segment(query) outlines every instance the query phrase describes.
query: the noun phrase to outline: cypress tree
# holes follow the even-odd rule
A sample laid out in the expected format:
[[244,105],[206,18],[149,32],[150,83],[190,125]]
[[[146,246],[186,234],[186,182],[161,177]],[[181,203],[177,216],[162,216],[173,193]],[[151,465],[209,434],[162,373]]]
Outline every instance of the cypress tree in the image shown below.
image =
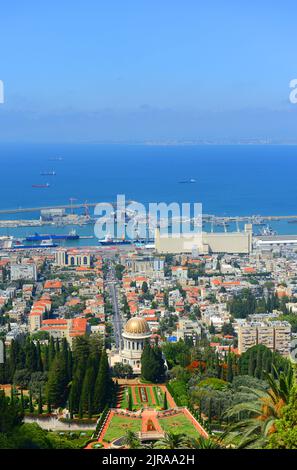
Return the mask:
[[66,397],[66,387],[68,382],[67,378],[66,365],[60,352],[55,358],[51,365],[48,377],[47,388],[47,392],[48,400],[52,405],[57,406],[61,406],[64,404]]
[[53,362],[56,354],[55,343],[53,337],[50,337],[49,347],[48,360],[48,368],[49,370]]
[[44,358],[43,367],[44,371],[48,371],[49,369],[49,347],[50,346],[46,345],[44,351]]
[[212,419],[212,398],[210,398],[209,401],[208,406],[209,404],[208,409],[208,423],[210,426]]
[[70,349],[71,348],[68,348],[67,355],[67,369],[68,369],[67,373],[69,380],[71,380],[72,374],[72,353]]
[[83,417],[83,409],[82,402],[80,399],[79,408],[79,418],[82,419]]
[[110,387],[109,367],[107,355],[105,349],[102,351],[99,368],[95,383],[94,392],[94,412],[102,411],[104,407],[108,401],[108,394]]
[[72,411],[73,411],[77,412],[79,408],[80,397],[82,382],[81,377],[81,373],[77,370],[74,377],[73,378],[71,386],[69,401],[70,401]]
[[17,342],[13,340],[12,339],[9,355],[9,380],[12,381],[16,369],[17,363]]
[[51,414],[52,411],[50,402],[48,400],[47,405],[47,413],[50,414]]
[[233,364],[232,357],[230,353],[231,352],[229,352],[227,360],[227,381],[231,383],[233,380]]
[[38,407],[38,414],[42,414],[43,410],[42,398],[41,387],[39,389]]
[[71,378],[71,375],[69,375],[68,360],[68,344],[66,338],[63,338],[62,341],[61,354],[61,358],[64,364],[65,364],[65,367],[67,379],[68,382]]
[[165,371],[164,362],[161,349],[157,346],[151,347],[147,340],[144,347],[141,358],[141,374],[144,380],[155,382],[161,381],[163,379]]
[[93,395],[96,377],[96,368],[94,362],[94,360],[90,357],[89,357],[85,374],[82,386],[81,395],[82,405],[84,410],[87,410],[92,413]]
[[92,402],[92,398],[91,393],[89,393],[88,398],[88,417],[91,418],[93,413]]
[[250,353],[249,357],[248,370],[248,375],[253,376],[254,376],[255,368],[255,363],[256,359],[255,356],[255,352],[253,349]]
[[25,344],[25,352],[26,358],[25,367],[32,372],[36,371],[37,369],[37,359],[36,348],[34,342],[28,337]]
[[144,347],[143,350],[141,357],[141,374],[142,378],[147,379],[147,381],[149,376],[150,378],[150,365],[151,367],[150,360],[151,354],[151,349],[150,345],[148,341],[145,341]]
[[20,405],[21,407],[22,413],[24,413],[25,409],[24,403],[23,390],[21,389]]
[[43,371],[43,367],[41,355],[40,343],[41,342],[37,341],[36,350],[36,370],[39,371]]
[[221,376],[221,367],[218,354],[216,354],[215,366],[217,377],[218,378],[222,377]]
[[30,413],[33,413],[34,411],[34,409],[32,397],[32,392],[30,388],[29,393],[29,409]]
[[271,372],[272,364],[272,355],[270,351],[266,351],[263,358],[263,366],[264,370],[266,373],[270,373]]

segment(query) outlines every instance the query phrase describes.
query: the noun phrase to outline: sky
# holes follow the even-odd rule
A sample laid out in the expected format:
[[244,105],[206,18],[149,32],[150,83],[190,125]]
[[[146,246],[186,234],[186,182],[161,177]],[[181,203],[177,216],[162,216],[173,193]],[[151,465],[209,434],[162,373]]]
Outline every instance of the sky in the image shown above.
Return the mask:
[[41,2],[37,0],[4,0],[1,4],[0,27],[0,79],[4,84],[4,103],[0,105],[0,141],[117,141],[266,138],[273,139],[297,139],[297,105],[289,102],[290,80],[297,78],[296,25],[296,3],[290,0],[280,2],[251,0],[247,2],[213,0],[208,2],[197,0],[54,0]]

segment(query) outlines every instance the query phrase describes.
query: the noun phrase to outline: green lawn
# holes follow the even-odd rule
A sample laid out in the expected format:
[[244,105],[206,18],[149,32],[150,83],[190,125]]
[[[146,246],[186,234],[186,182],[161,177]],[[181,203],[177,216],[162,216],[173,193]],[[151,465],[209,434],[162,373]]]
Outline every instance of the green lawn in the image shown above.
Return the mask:
[[172,432],[178,434],[185,434],[188,436],[196,438],[199,437],[199,433],[189,419],[183,414],[179,414],[177,415],[159,419],[159,423],[165,432]]
[[112,418],[108,428],[104,436],[104,441],[110,442],[125,435],[128,430],[135,432],[141,431],[141,418],[130,418],[123,416],[114,415]]

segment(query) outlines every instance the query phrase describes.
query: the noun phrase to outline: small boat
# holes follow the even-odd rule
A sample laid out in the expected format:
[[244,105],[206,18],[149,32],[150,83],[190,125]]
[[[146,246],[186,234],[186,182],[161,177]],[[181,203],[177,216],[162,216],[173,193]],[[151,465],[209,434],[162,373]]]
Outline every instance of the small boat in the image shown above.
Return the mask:
[[48,183],[44,184],[34,184],[33,183],[32,188],[36,188],[40,189],[45,188],[49,188],[50,186],[50,184]]
[[53,170],[54,171],[42,172],[41,171],[40,175],[45,176],[55,176],[56,174],[57,173]]
[[179,181],[180,184],[191,184],[196,183],[196,179],[192,178],[191,179]]

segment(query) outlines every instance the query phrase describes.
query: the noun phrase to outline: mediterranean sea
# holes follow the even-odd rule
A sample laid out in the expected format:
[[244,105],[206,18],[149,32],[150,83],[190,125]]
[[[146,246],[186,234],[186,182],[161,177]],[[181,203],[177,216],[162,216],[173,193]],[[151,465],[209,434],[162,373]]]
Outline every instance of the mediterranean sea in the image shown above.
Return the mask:
[[[0,144],[1,181],[0,186],[0,209],[68,204],[70,198],[75,198],[77,203],[115,201],[117,194],[125,194],[127,200],[133,200],[144,203],[153,202],[201,202],[203,206],[203,213],[219,215],[284,215],[297,214],[297,146],[289,145],[136,145],[109,144]],[[289,224],[285,221],[271,224],[280,233],[297,233],[297,224]],[[39,218],[39,213],[29,213],[0,215],[4,219],[29,218]],[[40,185],[49,183],[49,188],[33,188],[32,185]],[[32,232],[34,228],[22,228],[20,234]],[[88,230],[84,227],[77,232],[86,234]],[[55,171],[55,176],[40,174]],[[180,183],[194,178],[195,183]],[[7,229],[0,229],[0,234],[7,234]],[[70,230],[68,226],[55,232]],[[9,235],[16,232],[10,229]]]

